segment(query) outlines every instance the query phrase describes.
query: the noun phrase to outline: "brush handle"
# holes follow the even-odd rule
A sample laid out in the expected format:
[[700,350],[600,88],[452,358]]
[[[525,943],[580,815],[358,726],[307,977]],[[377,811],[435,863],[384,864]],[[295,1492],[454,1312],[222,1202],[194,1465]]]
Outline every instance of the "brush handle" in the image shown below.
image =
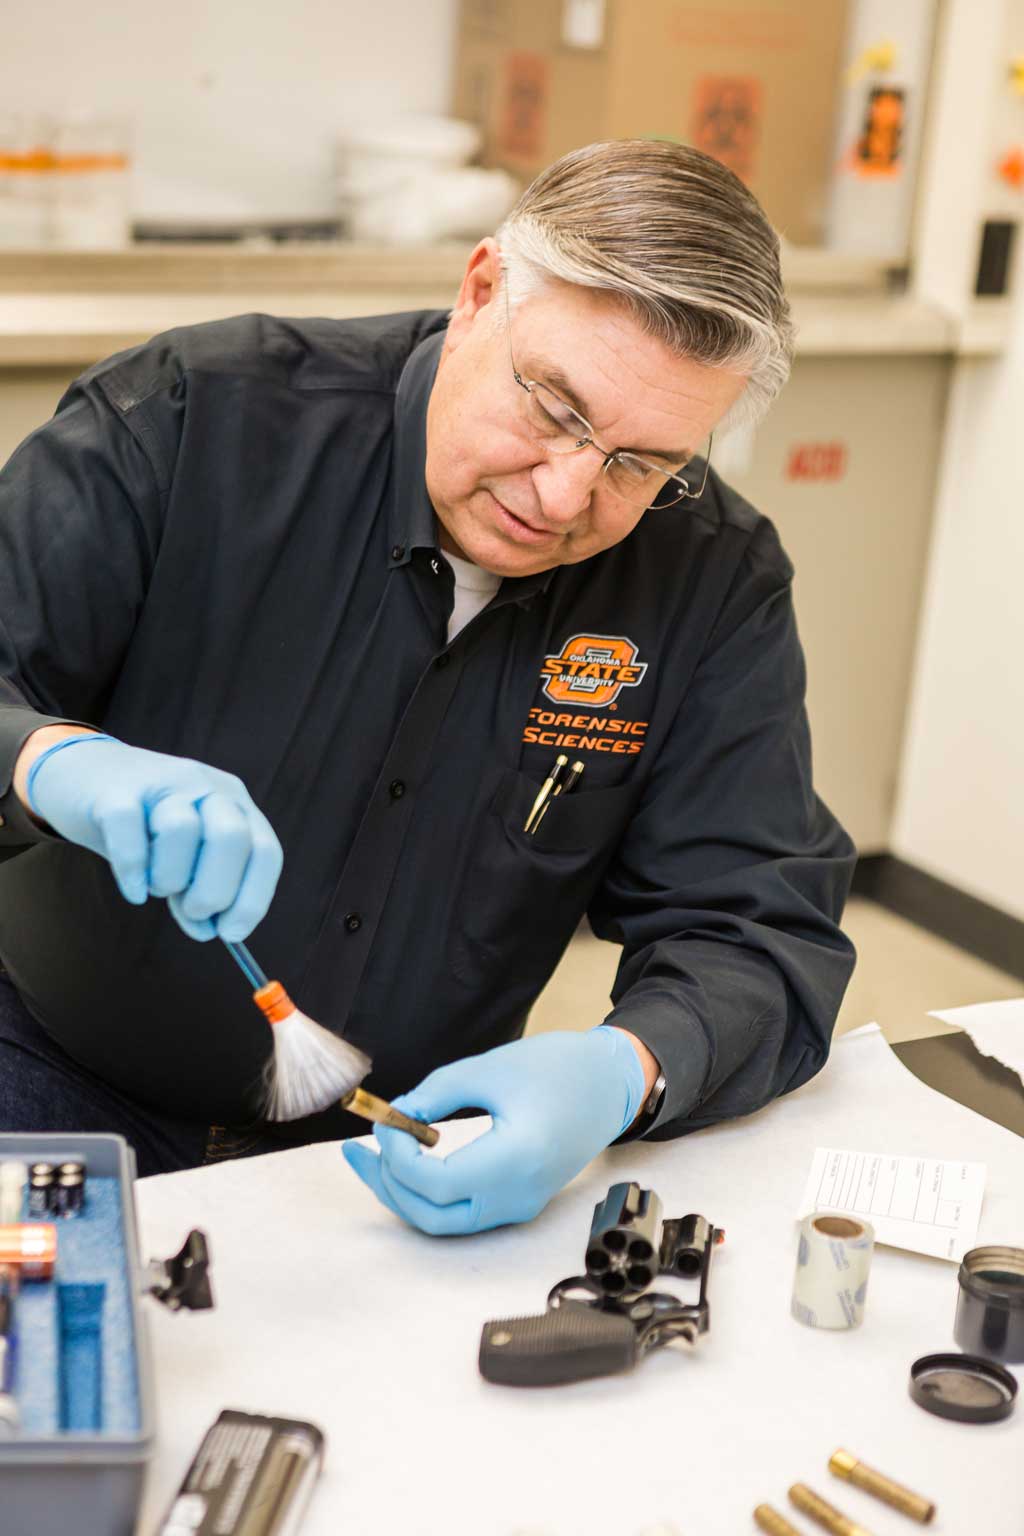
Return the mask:
[[249,981],[255,991],[268,985],[268,978],[256,961],[244,943],[222,940],[226,948]]

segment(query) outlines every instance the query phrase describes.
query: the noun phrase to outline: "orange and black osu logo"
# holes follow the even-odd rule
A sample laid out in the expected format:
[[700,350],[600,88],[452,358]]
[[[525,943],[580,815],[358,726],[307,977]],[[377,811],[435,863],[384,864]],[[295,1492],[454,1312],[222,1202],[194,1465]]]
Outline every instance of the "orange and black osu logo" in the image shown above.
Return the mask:
[[647,662],[638,662],[638,648],[627,638],[582,633],[574,635],[567,640],[559,653],[546,655],[542,669],[543,691],[554,703],[598,707],[608,706],[624,687],[637,687],[647,670]]

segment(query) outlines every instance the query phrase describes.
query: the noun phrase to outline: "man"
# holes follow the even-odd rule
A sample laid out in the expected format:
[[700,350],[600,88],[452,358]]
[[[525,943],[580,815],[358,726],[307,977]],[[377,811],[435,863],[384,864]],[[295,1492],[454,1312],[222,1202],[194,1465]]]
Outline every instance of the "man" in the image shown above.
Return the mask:
[[[348,1161],[395,1213],[433,1233],[466,1232],[531,1217],[602,1148],[622,1135],[669,1137],[755,1109],[820,1068],[853,958],[837,925],[852,869],[851,843],[813,793],[789,564],[772,527],[709,470],[707,445],[716,427],[761,414],[786,379],[792,342],[775,237],[755,200],[725,168],[686,147],[637,141],[593,146],[563,159],[533,183],[502,230],[472,252],[454,311],[341,322],[248,317],[176,331],[89,370],[9,463],[0,488],[0,849],[0,1126],[124,1131],[147,1172],[365,1129],[335,1110],[278,1130],[253,1120],[269,1038],[224,947],[192,940],[245,938],[306,1012],[373,1056],[369,1086],[423,1119],[485,1108],[494,1129],[445,1161],[423,1155],[408,1135],[380,1131],[381,1156],[349,1144]],[[610,1016],[595,1028],[520,1039],[527,1013],[583,914],[623,951]],[[526,829],[539,791],[560,753],[577,779]]]

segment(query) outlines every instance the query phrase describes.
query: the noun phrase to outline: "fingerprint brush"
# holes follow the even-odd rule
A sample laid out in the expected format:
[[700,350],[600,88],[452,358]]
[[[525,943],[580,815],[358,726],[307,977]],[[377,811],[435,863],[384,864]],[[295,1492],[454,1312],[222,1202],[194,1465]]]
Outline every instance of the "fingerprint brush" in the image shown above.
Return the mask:
[[298,1010],[280,983],[267,977],[243,943],[222,941],[254,989],[253,999],[273,1029],[274,1052],[266,1067],[264,1113],[269,1121],[291,1121],[326,1109],[360,1084],[371,1068],[370,1057]]

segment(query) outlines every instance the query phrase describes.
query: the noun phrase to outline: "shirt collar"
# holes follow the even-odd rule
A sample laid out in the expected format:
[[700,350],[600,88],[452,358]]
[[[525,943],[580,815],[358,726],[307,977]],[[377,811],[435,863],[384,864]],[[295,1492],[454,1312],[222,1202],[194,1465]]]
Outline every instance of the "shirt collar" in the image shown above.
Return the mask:
[[[392,486],[389,514],[388,568],[406,565],[417,548],[439,549],[437,517],[428,494],[425,475],[427,410],[446,334],[445,330],[425,338],[410,355],[400,376],[395,403],[395,435]],[[494,602],[526,602],[537,592],[547,590],[557,567],[534,575],[504,579]]]
[[446,333],[442,331],[428,337],[417,346],[406,362],[399,380],[395,403],[395,435],[391,501],[389,519],[389,567],[407,564],[414,549],[422,547],[437,549],[437,520],[427,492],[425,474],[427,409]]

